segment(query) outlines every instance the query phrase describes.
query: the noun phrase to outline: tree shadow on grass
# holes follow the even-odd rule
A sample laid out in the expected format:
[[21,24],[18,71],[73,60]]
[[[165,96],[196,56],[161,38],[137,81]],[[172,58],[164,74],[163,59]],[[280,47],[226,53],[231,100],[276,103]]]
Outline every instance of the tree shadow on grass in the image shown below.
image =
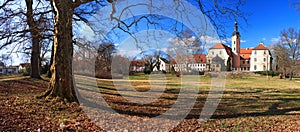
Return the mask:
[[[300,94],[282,90],[282,91],[266,89],[248,89],[248,91],[225,91],[224,94],[229,96],[222,98],[222,99],[217,109],[211,117],[213,119],[222,119],[229,118],[248,117],[266,116],[283,115],[296,115],[300,113],[300,98],[294,94]],[[172,110],[171,105],[172,107],[173,103],[161,103],[139,104],[128,101],[117,93],[116,94],[117,90],[112,88],[98,87],[97,90],[93,90],[83,89],[92,93],[94,92],[99,93],[104,97],[109,97],[105,100],[108,104],[108,106],[102,106],[92,101],[94,100],[85,100],[87,104],[91,107],[98,108],[105,110],[110,110],[112,109],[120,114],[132,116],[147,117],[156,117],[162,114],[168,110]],[[186,117],[186,119],[199,119],[201,111],[205,103],[208,92],[206,91],[199,91],[197,100],[193,108],[190,112]],[[177,100],[177,96],[180,90],[168,89],[163,93],[175,95],[172,97],[167,97],[163,95],[159,99],[166,101],[170,101],[174,102]],[[167,115],[163,118],[173,119],[177,119],[175,115]],[[291,104],[291,102],[296,102],[296,105]],[[102,88],[106,91],[101,91]],[[182,116],[181,114],[176,116]]]

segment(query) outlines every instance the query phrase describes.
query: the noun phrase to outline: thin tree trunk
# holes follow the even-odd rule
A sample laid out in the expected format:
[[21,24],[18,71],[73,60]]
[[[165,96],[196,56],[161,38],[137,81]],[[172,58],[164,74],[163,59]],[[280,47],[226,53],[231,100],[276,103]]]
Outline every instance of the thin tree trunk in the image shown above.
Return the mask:
[[293,72],[291,71],[290,70],[289,80],[292,80],[292,78],[293,74],[292,76]]
[[34,22],[33,14],[33,10],[32,6],[33,4],[33,0],[25,0],[27,8],[26,16],[27,18],[27,23],[29,26],[31,35],[32,43],[31,60],[31,67],[30,76],[33,78],[41,78],[40,76],[39,63],[40,45],[40,39],[39,30],[37,25],[35,21]]
[[[51,67],[53,63],[54,53],[54,44],[52,44],[51,55],[50,61],[50,65]],[[51,78],[52,76],[52,72],[50,67],[47,73],[47,77]]]
[[55,22],[54,39],[53,63],[51,66],[52,76],[50,82],[48,91],[46,92],[44,96],[57,97],[66,99],[71,102],[78,102],[75,91],[74,84],[74,80],[72,70],[73,49],[72,36],[72,25],[73,9],[71,0],[54,0],[56,12]]

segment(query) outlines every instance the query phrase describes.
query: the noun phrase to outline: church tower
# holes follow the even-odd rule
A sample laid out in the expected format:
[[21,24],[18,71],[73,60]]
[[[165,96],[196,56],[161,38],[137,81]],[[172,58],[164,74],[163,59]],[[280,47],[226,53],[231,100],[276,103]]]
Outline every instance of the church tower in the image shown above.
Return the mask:
[[239,23],[235,22],[234,29],[234,31],[232,35],[232,48],[231,46],[233,54],[232,67],[235,70],[240,70],[240,33],[238,31],[238,24]]

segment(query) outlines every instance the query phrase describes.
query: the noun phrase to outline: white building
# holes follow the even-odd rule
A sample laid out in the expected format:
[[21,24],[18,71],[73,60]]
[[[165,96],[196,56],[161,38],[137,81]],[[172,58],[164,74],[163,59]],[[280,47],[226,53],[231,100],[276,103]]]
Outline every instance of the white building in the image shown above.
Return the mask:
[[0,62],[0,74],[15,74],[19,73],[19,66],[10,66],[6,67],[3,62]]
[[271,70],[272,61],[272,57],[269,50],[268,49],[263,43],[260,43],[257,47],[253,48],[241,48],[240,45],[240,33],[238,32],[238,28],[237,23],[235,23],[233,35],[232,33],[232,46],[230,47],[221,43],[219,43],[210,48],[208,52],[207,58],[209,66],[209,70],[214,71],[224,71],[228,70],[239,71],[262,71]]
[[192,54],[194,55],[186,56],[178,56],[174,58],[171,62],[171,67],[174,67],[174,70],[178,72],[183,71],[185,71],[185,73],[188,69],[188,72],[195,71],[206,71],[206,56],[203,54]]
[[272,60],[271,54],[267,47],[265,47],[263,43],[260,43],[258,46],[252,49],[252,53],[250,57],[251,58],[250,61],[250,71],[262,71],[271,70]]
[[159,64],[159,70],[157,66],[156,65],[153,69],[153,71],[161,71],[170,72],[170,65],[168,60],[163,58],[159,58],[158,62],[155,63],[153,64],[155,65],[157,63]]
[[135,72],[143,72],[145,68],[145,63],[141,60],[133,60],[132,62],[131,60],[130,67],[130,71]]
[[[232,51],[230,47],[221,43],[219,43],[210,48],[208,52],[207,57],[208,64],[210,64],[209,69],[209,70],[216,71],[225,71],[227,68],[227,63],[228,59],[231,59],[232,61]],[[230,62],[231,64],[231,61]]]

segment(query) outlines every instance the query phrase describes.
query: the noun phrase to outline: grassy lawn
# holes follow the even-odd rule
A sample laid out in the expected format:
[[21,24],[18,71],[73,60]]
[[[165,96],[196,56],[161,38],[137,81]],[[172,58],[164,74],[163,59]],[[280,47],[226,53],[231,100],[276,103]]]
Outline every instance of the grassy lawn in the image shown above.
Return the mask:
[[[176,104],[183,106],[190,102],[179,102],[180,98],[193,101],[195,99],[191,110],[186,117],[179,125],[170,131],[300,131],[300,83],[297,78],[291,81],[283,79],[261,76],[237,78],[226,78],[226,82],[221,101],[213,115],[207,122],[203,123],[198,122],[199,117],[206,100],[212,84],[218,83],[219,80],[212,81],[211,77],[189,75],[181,77],[160,74],[154,75],[148,75],[138,74],[136,75],[115,80],[107,79],[98,79],[81,76],[76,76],[76,85],[82,97],[91,103],[99,104],[98,101],[100,96],[104,98],[108,106],[102,106],[104,113],[107,107],[113,108],[117,112],[124,116],[140,121],[163,114],[167,111],[175,111],[180,112],[185,111],[188,107],[182,107],[179,110],[172,107]],[[81,107],[75,103],[64,103],[57,99],[36,99],[35,96],[39,95],[47,88],[48,80],[39,80],[26,78],[15,80],[9,80],[0,82],[0,131],[102,131],[95,123],[108,118],[106,117],[91,118],[88,114],[99,116],[94,106]],[[110,126],[117,130],[123,127],[129,127],[124,124],[117,124],[112,120]],[[137,131],[142,128],[134,128],[135,124],[132,122],[130,127]],[[171,112],[165,118],[176,116]],[[110,114],[111,117],[118,117],[114,114]]]
[[0,74],[0,79],[4,79],[11,78],[20,77],[24,76],[21,74]]
[[[237,131],[264,130],[299,130],[300,126],[300,95],[300,83],[295,79],[291,81],[287,79],[280,79],[276,77],[257,76],[232,79],[233,78],[226,78],[226,84],[221,101],[212,117],[207,123],[201,124],[197,123],[200,114],[205,102],[211,86],[214,83],[210,77],[188,75],[183,77],[177,77],[170,75],[150,75],[139,74],[121,79],[113,80],[101,79],[97,79],[97,88],[93,87],[81,87],[82,92],[88,90],[102,93],[96,96],[101,96],[105,99],[109,106],[120,113],[131,116],[146,117],[154,117],[164,113],[168,110],[172,110],[171,106],[177,101],[181,88],[192,90],[194,92],[186,92],[182,94],[185,98],[196,96],[197,98],[194,106],[186,118],[174,131],[181,130],[191,131],[192,130],[214,130]],[[158,97],[148,104],[138,104],[141,102],[153,99],[153,96]],[[197,124],[192,127],[183,127],[190,123]],[[86,86],[87,81],[82,81],[77,83]],[[200,89],[195,94],[194,89]],[[140,93],[147,93],[145,94],[138,94]]]

